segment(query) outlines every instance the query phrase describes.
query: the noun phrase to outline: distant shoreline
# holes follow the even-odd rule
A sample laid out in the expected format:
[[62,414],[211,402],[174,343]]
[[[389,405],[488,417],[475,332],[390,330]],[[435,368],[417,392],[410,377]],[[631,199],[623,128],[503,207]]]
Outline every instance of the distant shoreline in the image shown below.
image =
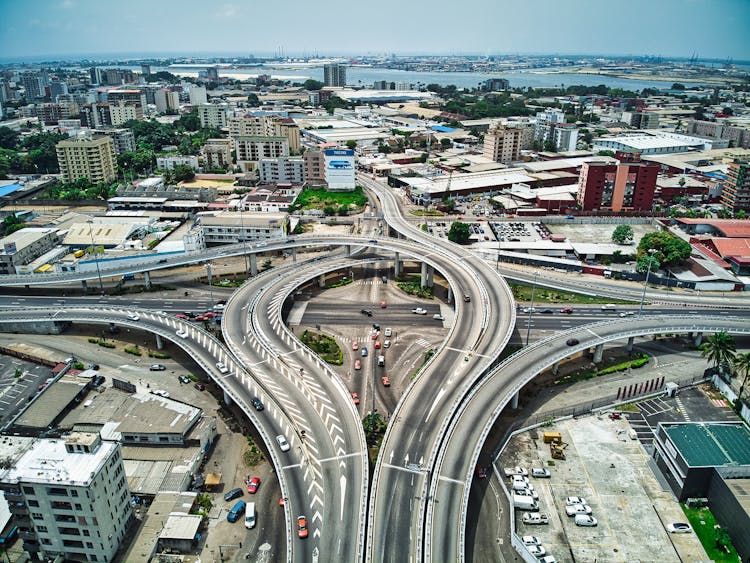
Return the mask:
[[575,74],[598,75],[629,80],[647,80],[663,82],[698,82],[710,84],[721,85],[729,83],[736,84],[740,84],[744,82],[741,78],[731,77],[722,77],[699,75],[695,76],[669,75],[634,74],[583,67],[584,68],[567,68],[563,69],[535,70],[528,71],[529,74],[543,74],[547,75],[562,74]]

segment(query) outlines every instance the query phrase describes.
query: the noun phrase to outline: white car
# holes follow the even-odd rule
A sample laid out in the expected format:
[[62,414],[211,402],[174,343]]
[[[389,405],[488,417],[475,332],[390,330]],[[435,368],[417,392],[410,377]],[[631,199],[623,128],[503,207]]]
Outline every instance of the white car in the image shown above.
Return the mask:
[[537,311],[537,309],[536,308],[528,307],[523,309],[523,313],[527,313],[525,314],[532,313],[536,313]]
[[391,341],[389,340],[385,340],[383,343],[383,348],[389,348],[391,345]]
[[586,504],[586,500],[584,498],[575,496],[570,496],[566,498],[566,505],[570,505],[579,504],[585,505]]
[[384,332],[384,336],[388,338],[392,336],[392,329],[388,327],[389,328],[386,328]]
[[538,494],[535,490],[527,488],[526,488],[519,490],[514,490],[517,495],[529,496],[533,498],[534,500],[538,500],[539,499],[539,495]]
[[634,316],[635,313],[632,311],[623,311],[625,312],[620,312],[619,315],[621,317]]
[[528,476],[528,471],[524,468],[517,466],[515,467],[507,467],[503,470],[506,477],[509,477],[513,475],[517,475]]
[[555,558],[553,556],[549,555],[539,558],[539,563],[557,563]]
[[669,533],[692,533],[692,529],[690,525],[686,523],[670,523],[666,526]]
[[185,329],[181,329],[176,331],[176,335],[179,337],[183,338],[187,338],[188,334],[188,331]]
[[216,365],[217,369],[221,372],[219,373],[225,374],[229,372],[229,371],[226,365],[222,362],[217,362]]
[[521,539],[522,543],[527,546],[534,545],[541,545],[541,542],[538,537],[530,535],[528,536],[523,536]]
[[284,435],[276,435],[276,440],[282,452],[285,452],[290,450],[290,446],[286,439]]
[[591,514],[592,510],[590,506],[582,504],[572,504],[574,505],[569,505],[565,508],[567,516],[587,515]]
[[531,475],[532,477],[541,478],[550,478],[551,474],[549,470],[545,468],[532,468],[531,471]]
[[544,547],[540,545],[529,545],[531,546],[526,546],[528,551],[533,555],[539,557],[543,556],[547,553]]
[[140,317],[137,314],[133,313],[129,313],[127,316],[129,320],[134,321],[139,321]]
[[583,514],[579,514],[575,516],[575,525],[585,527],[592,527],[597,526],[598,522],[593,516]]
[[444,315],[438,314],[434,314],[432,318],[435,320],[445,321],[443,320],[445,320],[443,316]]
[[412,313],[414,313],[420,315],[426,315],[427,313],[426,309],[420,308],[414,308],[416,309],[412,309]]
[[167,391],[163,390],[157,390],[153,392],[155,394],[162,397],[167,398],[169,397],[169,393]]

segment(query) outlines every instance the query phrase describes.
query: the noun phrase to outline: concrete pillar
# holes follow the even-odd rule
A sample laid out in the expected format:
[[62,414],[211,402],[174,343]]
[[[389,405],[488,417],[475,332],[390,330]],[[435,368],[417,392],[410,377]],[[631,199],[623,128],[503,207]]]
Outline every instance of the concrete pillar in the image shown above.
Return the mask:
[[449,284],[448,289],[447,301],[448,303],[452,302],[453,298],[453,295],[452,288]]
[[593,360],[594,363],[598,363],[602,361],[603,355],[603,344],[600,344],[595,347],[595,350]]
[[86,280],[82,280],[81,283],[84,290],[85,292],[87,289],[87,284]]
[[516,409],[518,408],[519,400],[519,395],[517,391],[513,396],[511,400],[511,408]]
[[695,334],[694,345],[696,346],[700,346],[702,342],[703,334],[704,333],[699,332]]
[[157,334],[155,335],[156,339],[156,344],[157,350],[162,350],[163,348],[163,340],[161,336],[162,335]]
[[233,404],[233,401],[231,397],[227,392],[228,391],[223,391],[223,398],[226,405],[230,405]]
[[397,278],[401,275],[401,267],[400,256],[398,252],[395,253],[394,268],[394,277]]
[[626,349],[628,353],[631,353],[633,350],[634,341],[634,337],[629,337],[627,343]]
[[552,374],[555,376],[557,376],[559,371],[559,362],[555,362],[552,367]]
[[319,287],[323,288],[324,286],[325,288],[325,274],[321,274],[318,279]]
[[292,256],[292,260],[295,264],[297,260],[296,251],[296,247],[295,247],[291,249]]
[[426,262],[422,262],[421,265],[421,273],[420,284],[422,288],[428,287],[427,286],[427,278],[428,274],[427,271],[427,267],[428,267]]
[[351,256],[352,252],[351,253],[352,246],[350,245],[346,245],[346,254],[347,256]]
[[143,272],[146,290],[151,288],[150,274],[147,270]]
[[427,282],[427,287],[433,287],[434,285],[434,269],[432,266],[428,266],[427,273],[428,271]]
[[254,253],[249,255],[250,261],[250,272],[252,276],[256,276],[258,274],[257,259],[257,254]]

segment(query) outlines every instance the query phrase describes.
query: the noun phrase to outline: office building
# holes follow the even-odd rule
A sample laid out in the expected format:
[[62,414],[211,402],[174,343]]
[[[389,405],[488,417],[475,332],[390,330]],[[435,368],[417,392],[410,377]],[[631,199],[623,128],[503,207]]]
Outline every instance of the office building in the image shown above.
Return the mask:
[[207,139],[206,143],[203,148],[203,153],[205,164],[205,169],[209,170],[218,169],[224,169],[230,171],[233,169],[234,163],[232,157],[233,140],[229,139],[218,138],[216,139]]
[[64,182],[71,183],[82,177],[87,179],[94,184],[101,182],[107,183],[113,181],[116,176],[116,160],[114,144],[111,138],[107,136],[96,138],[77,138],[61,141],[56,145],[57,155],[60,171]]
[[116,156],[128,152],[136,151],[136,145],[133,131],[125,128],[109,128],[107,129],[100,129],[92,133],[95,138],[101,136],[107,136],[111,138],[113,142]]
[[286,184],[299,185],[303,184],[305,180],[304,171],[304,162],[302,157],[293,157],[264,158],[260,160],[258,165],[260,182],[271,184]]
[[141,73],[144,77],[148,77],[151,73],[151,65],[149,64],[141,64]]
[[509,163],[520,159],[520,152],[522,145],[523,129],[512,127],[497,127],[488,131],[485,136],[484,143],[483,156],[490,159],[495,162]]
[[715,139],[724,139],[728,140],[731,147],[750,148],[750,127],[746,126],[735,125],[725,120],[714,121],[716,122],[697,120],[689,120],[686,125],[686,134]]
[[164,88],[158,90],[154,93],[154,97],[157,113],[165,113],[169,111],[177,111],[179,108],[179,94]]
[[308,185],[325,185],[325,157],[323,151],[319,149],[314,148],[306,150],[303,155],[303,159],[305,171],[305,180]]
[[25,72],[21,74],[21,82],[24,87],[26,99],[29,102],[41,100],[46,97],[46,93],[45,89],[47,85],[45,82],[45,75],[39,72]]
[[93,129],[111,126],[112,124],[111,116],[109,108],[109,104],[94,103],[92,104],[84,104],[80,110],[81,122],[83,126]]
[[734,212],[741,211],[750,212],[750,159],[734,159],[729,165],[727,172],[727,179],[724,183],[724,186],[721,197],[721,203]]
[[210,82],[219,82],[218,68],[214,67],[210,67],[206,69],[205,73],[206,79]]
[[197,106],[207,103],[207,91],[205,87],[196,85],[191,85],[189,91],[189,99],[191,106]]
[[200,223],[206,245],[221,244],[230,244],[245,241],[254,241],[270,239],[279,239],[285,237],[287,232],[288,214],[233,212],[223,212],[212,216],[208,215],[201,217]]
[[56,80],[49,83],[49,93],[51,101],[57,101],[59,96],[64,96],[68,94],[68,87],[67,83],[63,81]]
[[210,127],[217,128],[221,128],[227,126],[227,118],[228,104],[211,104],[207,103],[197,106],[198,114],[202,128]]
[[102,68],[96,67],[91,67],[89,70],[90,81],[92,85],[100,85],[104,84],[104,73]]
[[111,104],[121,101],[134,104],[140,107],[142,111],[146,104],[146,95],[144,90],[136,89],[113,89],[106,92],[106,101]]
[[237,162],[244,170],[255,168],[253,164],[264,158],[275,158],[289,156],[289,144],[286,137],[259,136],[241,136],[234,139]]
[[0,470],[0,486],[14,515],[25,550],[33,560],[55,560],[112,562],[133,516],[119,443],[103,442],[99,434],[75,432],[62,439],[38,439],[29,444],[22,453],[15,451],[15,459]]
[[588,162],[583,164],[580,172],[577,201],[583,211],[597,211],[602,210],[614,212],[640,211],[651,212],[659,166],[652,163],[641,162],[639,153],[616,153],[617,163],[599,162]]
[[324,86],[341,87],[346,87],[346,66],[344,65],[332,63],[324,65]]

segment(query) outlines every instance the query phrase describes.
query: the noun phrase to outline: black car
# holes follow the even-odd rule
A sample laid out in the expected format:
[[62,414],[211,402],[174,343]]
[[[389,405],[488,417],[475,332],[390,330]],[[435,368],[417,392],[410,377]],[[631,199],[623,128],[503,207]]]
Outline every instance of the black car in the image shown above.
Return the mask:
[[242,488],[236,488],[227,492],[224,496],[224,500],[228,502],[229,501],[233,500],[238,497],[243,496],[244,492]]
[[549,309],[544,309],[539,312],[542,314],[554,314],[554,312],[553,310],[548,308]]
[[93,378],[92,383],[93,387],[99,387],[105,380],[104,376],[100,375],[98,375]]
[[569,346],[573,346],[579,344],[579,340],[575,338],[571,338],[567,340],[566,343]]
[[360,313],[369,317],[373,316],[372,315],[372,311],[364,309],[361,309]]
[[264,410],[264,406],[262,402],[259,398],[255,397],[251,400],[251,402],[253,406],[257,411],[261,411]]
[[87,369],[92,370],[99,370],[100,368],[99,364],[89,364],[87,368]]

